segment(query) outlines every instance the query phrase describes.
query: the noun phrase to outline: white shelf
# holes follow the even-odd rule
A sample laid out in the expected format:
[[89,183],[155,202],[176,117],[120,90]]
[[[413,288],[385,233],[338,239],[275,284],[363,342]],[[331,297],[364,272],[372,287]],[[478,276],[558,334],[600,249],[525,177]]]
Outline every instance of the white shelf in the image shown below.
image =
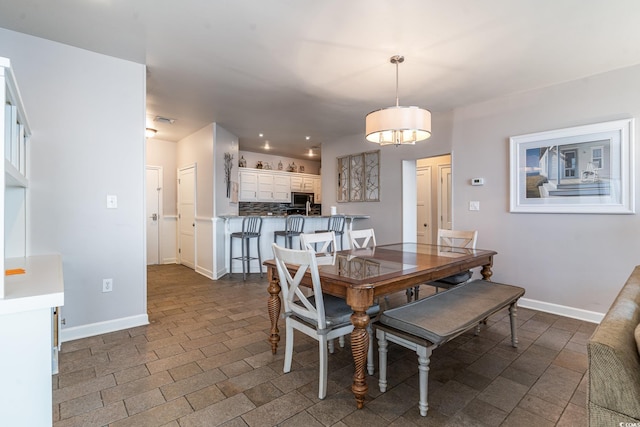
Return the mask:
[[5,187],[19,187],[28,188],[28,179],[16,169],[14,165],[9,161],[5,158]]
[[23,268],[26,273],[5,276],[5,298],[0,300],[0,315],[32,310],[48,307],[56,307],[64,305],[64,290],[61,255],[56,254],[52,255],[43,255],[15,258],[9,258],[5,260],[5,269]]

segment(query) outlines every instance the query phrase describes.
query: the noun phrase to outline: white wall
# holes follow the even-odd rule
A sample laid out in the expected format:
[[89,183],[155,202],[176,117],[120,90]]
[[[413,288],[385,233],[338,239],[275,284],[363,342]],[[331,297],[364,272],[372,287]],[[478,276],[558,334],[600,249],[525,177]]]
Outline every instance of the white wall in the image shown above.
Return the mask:
[[[454,219],[456,228],[479,229],[478,247],[496,249],[498,253],[494,260],[493,279],[526,287],[526,299],[547,303],[539,308],[567,312],[571,315],[588,317],[606,311],[636,264],[640,264],[640,219],[638,215],[544,214],[509,213],[509,136],[639,116],[640,66],[636,66],[459,109],[455,112],[453,147],[454,195]],[[472,187],[467,181],[473,177],[485,177],[485,186]],[[470,212],[467,205],[470,200],[480,201],[480,212]],[[636,147],[635,166],[638,170],[637,136],[632,143]],[[637,200],[640,186],[636,185]]]
[[[336,206],[338,213],[357,214],[366,214],[372,217],[368,220],[362,220],[355,223],[355,228],[374,228],[376,232],[376,240],[378,244],[392,243],[402,241],[402,192],[403,186],[401,170],[403,160],[416,160],[420,158],[442,155],[450,152],[451,128],[451,114],[433,114],[432,127],[434,131],[432,137],[426,141],[418,143],[414,146],[404,146],[400,147],[390,146],[381,147],[365,140],[364,134],[359,134],[322,144],[323,171],[322,176],[322,213],[326,215],[330,214],[330,206]],[[346,155],[375,150],[380,148],[380,202],[358,202],[336,203],[336,158]]]
[[[62,253],[65,284],[65,304],[61,312],[66,324],[60,332],[63,340],[146,323],[146,285],[144,192],[145,166],[145,66],[7,30],[0,29],[0,55],[11,59],[32,128],[29,200],[28,248],[31,254]],[[118,209],[106,209],[106,197],[109,193],[118,197]],[[102,293],[102,278],[113,278],[113,292]]]

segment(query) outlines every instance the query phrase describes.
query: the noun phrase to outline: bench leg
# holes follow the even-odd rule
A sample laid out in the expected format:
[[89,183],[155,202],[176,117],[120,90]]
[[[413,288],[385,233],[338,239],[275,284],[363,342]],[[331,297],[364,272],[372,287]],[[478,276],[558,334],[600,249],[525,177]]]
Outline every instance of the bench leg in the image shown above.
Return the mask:
[[428,377],[430,358],[432,351],[432,347],[417,346],[416,353],[418,354],[419,384],[420,393],[419,404],[420,416],[427,416],[428,406]]
[[512,347],[516,348],[518,347],[517,330],[517,325],[516,321],[517,315],[517,302],[515,302],[510,305],[509,309],[510,319]]
[[385,332],[381,330],[377,329],[376,331],[376,335],[378,339],[379,368],[379,386],[380,392],[385,393],[387,386],[387,381],[386,377],[387,371],[387,351],[388,343],[386,339]]

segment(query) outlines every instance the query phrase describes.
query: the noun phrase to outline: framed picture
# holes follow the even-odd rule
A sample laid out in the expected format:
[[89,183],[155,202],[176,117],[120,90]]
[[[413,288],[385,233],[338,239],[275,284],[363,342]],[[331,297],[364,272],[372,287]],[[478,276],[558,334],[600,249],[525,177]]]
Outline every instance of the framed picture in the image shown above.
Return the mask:
[[354,154],[337,158],[337,202],[375,202],[380,201],[380,150]]
[[510,137],[510,212],[548,213],[593,213],[630,214],[635,212],[634,194],[633,145],[634,119],[627,119]]

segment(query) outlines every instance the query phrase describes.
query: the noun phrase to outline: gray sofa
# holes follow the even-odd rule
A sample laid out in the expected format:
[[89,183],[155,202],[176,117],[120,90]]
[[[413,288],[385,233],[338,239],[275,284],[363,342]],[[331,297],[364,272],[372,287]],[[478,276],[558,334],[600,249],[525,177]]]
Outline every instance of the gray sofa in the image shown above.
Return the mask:
[[625,423],[637,423],[640,427],[640,359],[639,346],[640,334],[634,333],[640,322],[640,266],[637,265],[610,308],[590,339],[587,346],[588,351],[589,371],[587,399],[590,426],[619,426]]

